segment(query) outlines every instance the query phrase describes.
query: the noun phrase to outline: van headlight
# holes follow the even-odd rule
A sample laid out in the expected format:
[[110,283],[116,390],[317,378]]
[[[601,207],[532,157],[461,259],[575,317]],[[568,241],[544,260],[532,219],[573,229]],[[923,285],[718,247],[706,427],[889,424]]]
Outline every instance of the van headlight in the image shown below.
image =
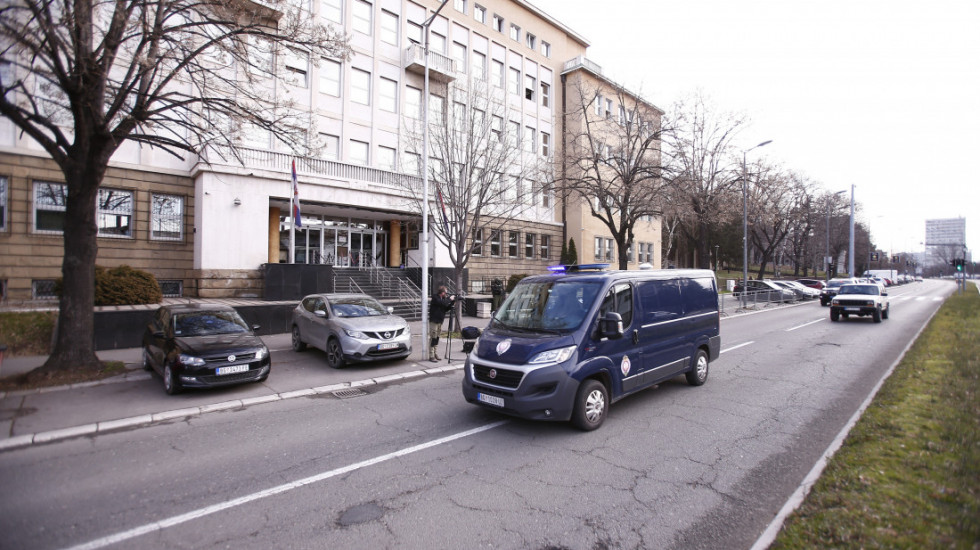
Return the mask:
[[577,350],[577,346],[573,345],[568,347],[555,349],[539,353],[532,358],[527,364],[540,364],[561,363],[567,361],[573,354]]

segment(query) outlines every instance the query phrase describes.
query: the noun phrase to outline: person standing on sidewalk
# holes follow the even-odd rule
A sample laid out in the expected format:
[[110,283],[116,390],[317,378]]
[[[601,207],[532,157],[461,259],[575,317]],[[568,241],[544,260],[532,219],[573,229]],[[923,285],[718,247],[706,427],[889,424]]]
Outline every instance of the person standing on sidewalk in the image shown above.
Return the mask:
[[429,323],[428,330],[430,340],[429,353],[429,361],[436,362],[440,360],[437,351],[438,344],[446,314],[455,305],[455,296],[448,296],[446,286],[439,286],[435,294],[430,301],[428,319]]

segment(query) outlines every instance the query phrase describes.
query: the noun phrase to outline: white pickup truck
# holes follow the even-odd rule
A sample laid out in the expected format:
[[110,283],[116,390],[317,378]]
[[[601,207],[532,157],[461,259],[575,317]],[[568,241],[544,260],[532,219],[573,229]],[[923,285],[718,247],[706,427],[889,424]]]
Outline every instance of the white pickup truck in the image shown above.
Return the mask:
[[836,322],[842,317],[846,319],[851,315],[863,316],[870,315],[875,323],[880,323],[882,319],[887,319],[890,311],[888,296],[882,285],[874,283],[856,283],[842,285],[832,300],[830,305],[831,309],[830,316],[831,321]]

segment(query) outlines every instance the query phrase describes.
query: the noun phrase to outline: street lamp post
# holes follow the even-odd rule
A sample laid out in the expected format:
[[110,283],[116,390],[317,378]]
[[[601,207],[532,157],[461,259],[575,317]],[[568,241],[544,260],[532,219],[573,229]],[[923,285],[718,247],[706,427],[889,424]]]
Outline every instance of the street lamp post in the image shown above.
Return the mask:
[[824,259],[825,277],[826,282],[829,282],[830,264],[830,231],[831,209],[831,203],[835,197],[846,192],[845,190],[841,190],[832,194],[832,195],[828,197],[827,204],[827,215],[826,238],[826,255]]
[[850,214],[849,227],[849,252],[848,257],[849,277],[854,278],[855,276],[855,262],[854,258],[855,250],[855,235],[854,196],[854,190],[855,186],[853,183],[851,187]]
[[773,140],[767,140],[755,146],[743,151],[743,246],[743,267],[742,298],[742,308],[747,308],[748,257],[747,248],[747,153],[752,150],[769,144]]
[[720,264],[719,253],[720,245],[715,245],[715,271],[717,272],[720,268]]
[[429,100],[429,32],[431,24],[449,0],[443,0],[437,9],[423,24],[424,87],[422,103],[423,115],[422,176],[423,183],[422,198],[422,248],[421,317],[423,334],[421,340],[423,358],[428,356],[428,351],[430,344],[428,336],[428,312],[429,290],[428,278],[429,270],[428,200],[429,195],[428,182]]

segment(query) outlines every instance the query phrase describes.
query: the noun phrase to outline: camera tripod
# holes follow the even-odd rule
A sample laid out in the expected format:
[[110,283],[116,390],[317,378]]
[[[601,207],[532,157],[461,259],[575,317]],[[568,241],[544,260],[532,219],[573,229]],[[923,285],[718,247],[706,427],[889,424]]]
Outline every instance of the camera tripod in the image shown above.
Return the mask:
[[452,306],[452,313],[449,318],[448,336],[447,338],[445,355],[448,363],[452,363],[453,361],[451,357],[451,347],[454,330],[458,331],[462,330],[459,308],[459,300],[462,296],[461,292],[460,294],[457,294]]

